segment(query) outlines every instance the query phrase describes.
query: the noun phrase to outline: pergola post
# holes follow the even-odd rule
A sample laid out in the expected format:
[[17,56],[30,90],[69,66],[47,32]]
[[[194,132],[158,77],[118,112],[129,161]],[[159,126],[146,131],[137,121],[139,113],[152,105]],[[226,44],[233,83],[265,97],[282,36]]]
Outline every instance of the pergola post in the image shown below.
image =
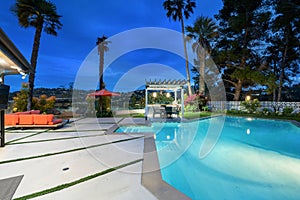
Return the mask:
[[177,101],[177,89],[175,89],[174,92],[174,96],[176,103]]
[[145,120],[147,120],[148,114],[148,89],[146,86],[145,93]]

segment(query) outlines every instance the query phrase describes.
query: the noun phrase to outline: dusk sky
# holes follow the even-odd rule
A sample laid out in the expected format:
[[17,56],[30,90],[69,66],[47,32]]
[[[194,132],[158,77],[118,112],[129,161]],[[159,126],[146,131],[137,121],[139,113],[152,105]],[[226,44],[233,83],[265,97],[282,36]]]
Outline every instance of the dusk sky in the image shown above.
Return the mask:
[[[147,27],[158,27],[171,29],[177,31],[181,31],[181,27],[179,22],[174,22],[166,17],[166,12],[163,8],[163,0],[115,0],[111,1],[97,0],[81,0],[71,1],[51,0],[57,7],[58,14],[62,16],[61,21],[63,25],[62,29],[58,31],[58,37],[50,36],[43,32],[40,46],[35,83],[35,87],[48,87],[50,88],[63,86],[68,87],[69,82],[74,82],[77,73],[84,60],[95,47],[96,39],[104,34],[109,37],[131,29]],[[145,49],[147,50],[131,52],[117,59],[104,73],[104,80],[111,91],[114,87],[114,83],[118,81],[123,75],[134,67],[141,65],[147,65],[147,63],[156,63],[174,68],[185,77],[184,60],[179,58],[175,63],[173,56],[170,53],[157,50]],[[19,49],[29,62],[30,59],[35,28],[21,28],[18,24],[17,17],[13,15],[10,9],[16,0],[6,0],[1,2],[0,25],[3,30]],[[196,18],[201,15],[213,17],[222,7],[222,0],[196,0],[197,6],[194,13],[189,20],[184,21],[186,25],[192,25]],[[7,76],[5,82],[11,86],[11,91],[19,90],[22,82],[26,82],[27,79],[22,80],[20,76]],[[152,70],[158,70],[155,66]]]

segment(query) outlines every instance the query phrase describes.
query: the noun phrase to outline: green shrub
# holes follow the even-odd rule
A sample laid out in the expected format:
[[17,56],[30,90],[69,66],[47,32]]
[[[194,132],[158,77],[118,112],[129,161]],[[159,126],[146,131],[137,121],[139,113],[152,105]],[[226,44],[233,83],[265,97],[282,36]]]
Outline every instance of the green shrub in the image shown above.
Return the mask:
[[105,111],[99,112],[99,110],[96,114],[97,118],[108,117],[113,117],[113,115],[112,111],[109,110],[108,112],[107,110]]
[[197,107],[196,104],[187,104],[185,107],[185,111],[189,112],[193,112],[197,111]]
[[270,110],[268,108],[264,108],[263,107],[262,114],[267,115],[269,115],[270,114]]
[[26,84],[22,84],[22,87],[19,93],[14,97],[13,98],[13,112],[22,112],[27,110],[27,106],[28,92],[28,85]]
[[243,114],[244,112],[244,111],[233,109],[229,110],[227,110],[227,113],[230,114]]
[[283,114],[285,115],[289,115],[293,112],[293,108],[289,107],[287,107],[283,109]]
[[243,106],[249,114],[250,113],[254,113],[260,106],[261,108],[260,101],[259,103],[258,99],[253,99],[255,100],[248,100],[241,102],[241,106]]
[[38,98],[34,97],[32,101],[32,108],[35,110],[40,110],[42,114],[43,113],[47,113],[48,110],[53,109],[55,104],[56,98],[55,96],[52,96],[48,98],[46,95],[41,95],[40,98]]
[[[53,109],[55,104],[56,98],[55,96],[52,96],[48,98],[46,95],[41,95],[39,98],[33,97],[32,102],[32,109],[41,111],[41,113],[47,112],[47,110]],[[27,106],[28,90],[28,84],[23,83],[20,92],[12,99],[14,100],[13,105],[13,112],[22,112],[27,110]]]

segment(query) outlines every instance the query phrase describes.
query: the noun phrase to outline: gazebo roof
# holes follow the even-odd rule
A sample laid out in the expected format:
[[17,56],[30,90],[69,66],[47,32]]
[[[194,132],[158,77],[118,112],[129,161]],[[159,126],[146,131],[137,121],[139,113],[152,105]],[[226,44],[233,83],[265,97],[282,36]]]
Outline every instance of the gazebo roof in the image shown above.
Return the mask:
[[185,80],[155,80],[157,79],[153,80],[150,79],[148,82],[146,79],[146,87],[147,89],[158,90],[171,90],[178,89],[182,87],[187,84],[187,81]]

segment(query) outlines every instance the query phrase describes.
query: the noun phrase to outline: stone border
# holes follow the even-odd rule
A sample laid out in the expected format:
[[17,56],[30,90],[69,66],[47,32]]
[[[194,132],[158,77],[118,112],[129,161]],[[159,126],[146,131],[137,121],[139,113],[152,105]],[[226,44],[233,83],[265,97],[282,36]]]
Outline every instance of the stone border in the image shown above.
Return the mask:
[[162,179],[159,162],[154,137],[153,138],[154,133],[141,132],[135,133],[129,133],[119,132],[121,133],[114,132],[121,126],[140,125],[151,126],[151,121],[145,121],[145,124],[115,124],[104,133],[107,134],[116,134],[139,135],[144,135],[144,147],[143,158],[142,171],[141,182],[143,186],[153,194],[156,198],[166,200],[190,200],[190,198],[164,181]]
[[299,122],[295,120],[290,120],[291,123],[300,128],[300,122]]
[[147,189],[156,197],[159,199],[170,200],[189,200],[190,198],[164,181],[162,179],[159,163],[156,148],[155,142],[153,137],[149,137],[144,139],[144,158],[142,168],[142,185]]

